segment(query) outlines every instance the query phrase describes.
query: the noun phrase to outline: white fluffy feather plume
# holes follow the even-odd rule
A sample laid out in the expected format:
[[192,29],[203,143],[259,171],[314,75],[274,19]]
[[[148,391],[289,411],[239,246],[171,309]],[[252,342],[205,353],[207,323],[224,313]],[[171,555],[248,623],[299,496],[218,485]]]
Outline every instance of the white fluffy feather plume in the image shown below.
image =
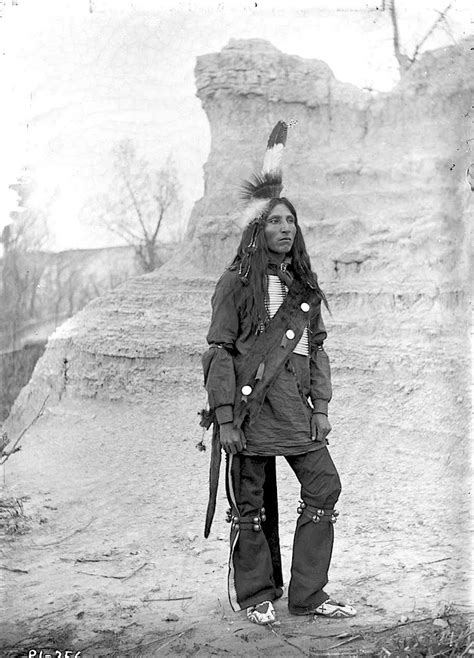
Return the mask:
[[253,174],[250,180],[244,181],[241,188],[242,198],[246,200],[247,204],[242,214],[240,224],[244,226],[262,215],[270,199],[280,197],[282,189],[282,174],[281,163],[287,137],[288,128],[294,125],[296,121],[285,122],[280,120],[274,127],[268,139],[266,151],[261,172],[257,174]]
[[264,212],[269,202],[269,198],[259,198],[252,200],[247,204],[242,212],[239,217],[239,226],[243,229],[248,223],[261,216]]

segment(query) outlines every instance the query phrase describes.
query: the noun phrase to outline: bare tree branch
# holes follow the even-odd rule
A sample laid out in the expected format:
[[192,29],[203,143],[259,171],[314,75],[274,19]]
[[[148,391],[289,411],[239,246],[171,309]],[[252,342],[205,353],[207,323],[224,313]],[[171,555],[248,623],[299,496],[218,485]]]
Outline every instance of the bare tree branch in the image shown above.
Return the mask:
[[114,151],[113,170],[115,174],[113,185],[97,204],[101,209],[95,214],[99,223],[112,233],[119,236],[133,247],[145,271],[151,271],[157,267],[157,242],[164,223],[169,220],[179,205],[179,187],[176,173],[172,162],[169,158],[166,165],[159,169],[153,169],[148,161],[137,156],[134,146],[129,139],[118,144]]
[[440,23],[441,28],[443,29],[446,34],[450,37],[453,43],[453,44],[457,44],[457,40],[454,35],[451,29],[451,27],[445,16],[443,16],[442,23]]
[[411,58],[411,65],[415,62],[419,52],[421,48],[436,28],[441,22],[445,21],[445,17],[452,5],[451,1],[442,12],[438,12],[439,16],[426,33],[425,35],[417,45]]
[[151,241],[154,243],[156,241],[162,222],[163,218],[165,214],[165,208],[161,208],[159,214],[158,220],[156,224],[155,230],[152,236]]
[[38,419],[42,416],[45,409],[46,403],[49,397],[49,392],[41,405],[40,409],[29,424],[22,431],[15,441],[11,449],[7,452],[3,452],[0,456],[0,465],[4,464],[12,454],[19,451],[20,447],[18,447],[19,442],[31,427],[35,424]]
[[442,12],[438,12],[438,17],[427,31],[421,40],[417,44],[411,57],[402,52],[400,45],[400,37],[397,12],[395,2],[395,0],[390,0],[389,5],[389,10],[392,24],[393,34],[393,41],[394,53],[398,63],[401,73],[408,71],[417,59],[421,49],[426,42],[433,33],[435,29],[444,23],[444,29],[450,33],[450,37],[454,39],[446,19],[446,15],[452,6],[451,1]]
[[135,210],[141,227],[146,240],[149,239],[147,230],[144,223],[143,219],[137,199],[134,193],[129,180],[126,177],[125,182],[133,203],[133,205]]
[[132,244],[141,239],[141,235],[138,233],[133,231],[127,226],[123,224],[118,222],[112,218],[104,219],[104,224],[108,230],[115,234],[124,239],[128,242]]
[[397,12],[395,4],[395,0],[390,0],[389,4],[389,8],[393,31],[393,39],[394,53],[400,68],[400,71],[403,72],[409,68],[410,64],[410,60],[405,54],[401,52],[400,45],[400,41]]

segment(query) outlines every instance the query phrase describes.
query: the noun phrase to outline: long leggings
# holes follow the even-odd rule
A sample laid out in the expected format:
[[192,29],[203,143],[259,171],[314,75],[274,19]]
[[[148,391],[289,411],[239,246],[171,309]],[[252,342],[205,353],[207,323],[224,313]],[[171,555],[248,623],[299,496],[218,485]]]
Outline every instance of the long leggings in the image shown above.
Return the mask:
[[[332,552],[334,532],[333,525],[326,517],[319,523],[314,523],[308,514],[301,514],[297,521],[294,536],[291,575],[288,592],[288,605],[291,612],[308,612],[327,600],[328,596],[323,589],[328,581],[328,573]],[[231,554],[229,562],[229,598],[234,611],[268,600],[275,600],[281,594],[280,583],[275,582],[275,573],[272,555],[265,532],[252,530],[252,525],[247,523],[231,531]],[[285,457],[301,484],[301,497],[307,506],[329,510],[333,509],[340,495],[341,487],[339,476],[326,447],[305,454]],[[229,458],[227,469],[227,480],[229,501],[234,509],[236,505],[240,517],[250,518],[257,515],[264,505],[264,490],[266,474],[274,457],[247,456],[238,454]]]

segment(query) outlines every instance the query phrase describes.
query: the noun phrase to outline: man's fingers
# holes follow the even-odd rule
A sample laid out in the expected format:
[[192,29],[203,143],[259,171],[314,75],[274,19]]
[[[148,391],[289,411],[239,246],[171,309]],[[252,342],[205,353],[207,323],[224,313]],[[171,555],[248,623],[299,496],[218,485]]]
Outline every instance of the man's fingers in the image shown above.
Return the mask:
[[232,446],[233,450],[233,454],[235,454],[239,452],[241,448],[240,447],[240,440],[234,440]]
[[234,455],[240,452],[246,448],[246,440],[244,435],[242,431],[236,430],[224,438],[221,439],[221,444],[226,453]]
[[311,438],[313,441],[324,442],[326,439],[332,428],[328,420],[320,414],[314,414],[311,420]]
[[221,444],[225,452],[229,454],[234,454],[236,453],[235,444],[226,442]]
[[326,439],[328,435],[331,430],[332,429],[327,427],[322,430],[322,437],[321,439],[322,441],[326,440]]

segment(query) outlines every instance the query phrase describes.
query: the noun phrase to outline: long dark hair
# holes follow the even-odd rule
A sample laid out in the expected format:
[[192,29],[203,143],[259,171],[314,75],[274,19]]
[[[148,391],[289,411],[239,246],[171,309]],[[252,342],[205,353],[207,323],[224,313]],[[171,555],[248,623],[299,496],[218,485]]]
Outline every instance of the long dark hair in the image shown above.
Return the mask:
[[296,232],[292,248],[289,254],[292,260],[290,270],[295,279],[305,283],[316,290],[324,304],[329,309],[325,295],[319,285],[316,273],[312,271],[311,264],[302,233],[298,223],[296,209],[286,197],[270,199],[265,211],[260,217],[249,224],[244,230],[235,256],[229,268],[231,270],[239,270],[243,284],[240,303],[243,312],[251,316],[252,326],[256,328],[266,321],[267,315],[265,304],[265,299],[267,288],[267,271],[271,258],[264,233],[264,228],[267,218],[276,205],[283,204],[288,208],[295,218]]

